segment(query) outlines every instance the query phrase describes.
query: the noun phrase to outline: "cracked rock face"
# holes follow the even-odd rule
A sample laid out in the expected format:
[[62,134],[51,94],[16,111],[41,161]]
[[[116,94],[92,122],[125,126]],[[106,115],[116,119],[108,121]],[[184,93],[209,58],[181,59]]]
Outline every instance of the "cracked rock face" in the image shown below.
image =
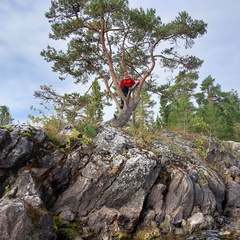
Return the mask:
[[[122,225],[122,221],[126,222],[124,227],[133,230],[136,226],[137,220],[139,219],[143,206],[145,200],[156,180],[157,179],[160,167],[155,160],[150,159],[138,153],[130,157],[130,153],[126,152],[129,157],[127,158],[120,155],[112,155],[110,159],[93,155],[85,167],[79,170],[80,174],[75,182],[65,191],[61,195],[57,200],[53,207],[53,212],[62,216],[66,216],[68,212],[75,213],[75,218],[84,219],[85,224],[97,229],[97,235],[102,231],[106,231],[106,226],[108,226],[108,230],[115,229],[113,225],[108,223],[109,217],[114,224],[115,225]],[[103,216],[99,218],[100,214]]]
[[108,239],[123,236],[131,240],[135,236],[148,236],[149,240],[167,233],[184,234],[202,229],[213,229],[221,224],[224,216],[240,218],[240,189],[239,150],[238,145],[232,142],[210,142],[205,159],[198,153],[197,148],[193,140],[185,138],[179,134],[165,131],[156,133],[154,141],[145,149],[136,147],[132,137],[120,130],[107,126],[102,127],[94,139],[91,147],[81,143],[69,153],[65,154],[58,149],[53,148],[45,139],[45,133],[40,129],[35,129],[28,126],[16,126],[12,130],[0,129],[0,217],[1,239],[5,240],[14,239],[28,239],[53,240],[67,236],[72,239],[81,239],[94,237],[98,239]]
[[14,167],[19,165],[23,166],[28,162],[35,152],[38,152],[38,147],[40,143],[44,140],[46,135],[43,131],[34,129],[30,127],[24,126],[21,127],[17,126],[12,130],[0,129],[0,167],[5,169]]

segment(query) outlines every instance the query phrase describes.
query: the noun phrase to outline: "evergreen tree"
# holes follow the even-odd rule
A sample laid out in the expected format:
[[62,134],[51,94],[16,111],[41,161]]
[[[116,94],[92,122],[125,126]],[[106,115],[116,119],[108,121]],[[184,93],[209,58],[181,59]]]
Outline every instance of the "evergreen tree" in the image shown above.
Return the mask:
[[240,100],[236,91],[232,91],[228,92],[224,92],[222,93],[223,99],[219,105],[220,111],[221,109],[221,114],[224,120],[219,132],[219,138],[225,140],[237,140],[239,141],[238,133],[238,129],[237,127],[240,122]]
[[[143,86],[148,80],[150,75],[159,62],[163,68],[175,69],[179,66],[189,69],[195,69],[201,66],[202,61],[195,57],[187,55],[183,56],[178,51],[180,44],[187,48],[192,48],[195,39],[205,34],[207,25],[202,21],[194,20],[185,12],[181,12],[174,20],[166,24],[162,23],[160,17],[156,16],[156,11],[148,8],[145,12],[142,8],[136,9],[130,9],[127,0],[52,0],[50,10],[45,14],[51,24],[52,30],[50,37],[55,40],[65,40],[67,44],[65,53],[63,50],[58,51],[50,46],[40,54],[49,62],[53,62],[53,71],[60,73],[62,79],[69,75],[73,76],[77,83],[83,84],[96,77],[102,80],[109,95],[115,103],[118,109],[119,115],[115,118],[111,119],[111,123],[116,126],[124,126],[127,122],[136,108],[140,100],[141,92]],[[121,90],[119,72],[128,71],[129,75],[140,80],[140,82],[135,99],[131,99],[131,94],[126,98]],[[118,97],[124,99],[124,110],[120,109]],[[112,86],[116,87],[117,97],[112,90]],[[162,45],[162,48],[157,46]]]
[[86,113],[87,111],[87,121],[92,124],[96,124],[97,122],[101,122],[103,119],[103,105],[101,89],[99,84],[97,80],[95,79],[92,84],[92,91],[89,97],[89,102],[87,106]]
[[213,79],[210,74],[209,76],[204,79],[201,84],[200,87],[201,92],[196,94],[195,93],[196,101],[199,106],[197,112],[198,116],[203,119],[203,121],[208,127],[207,132],[202,133],[210,137],[217,137],[219,129],[222,124],[223,119],[222,118],[220,109],[218,107],[219,103],[221,99],[221,88],[219,84],[215,85],[215,79]]
[[231,92],[222,92],[220,84],[215,84],[215,79],[209,76],[205,79],[204,79],[201,85],[201,92],[196,95],[196,100],[199,105],[198,111],[198,115],[203,118],[204,122],[209,125],[209,137],[216,137],[222,140],[232,140],[236,139],[235,132],[234,128],[239,121],[239,99],[237,93]]
[[151,95],[148,91],[144,90],[142,92],[142,96],[139,103],[137,108],[135,111],[136,125],[139,126],[143,126],[148,127],[149,125],[153,125],[154,120],[154,113],[153,108],[156,104],[156,102],[155,101],[151,99]]
[[5,105],[1,106],[0,107],[0,125],[6,125],[12,123],[13,119],[14,120],[11,116],[9,108]]
[[201,84],[201,88],[200,86],[201,92],[196,94],[195,93],[196,100],[200,107],[204,107],[205,106],[209,103],[214,103],[212,104],[216,105],[221,101],[222,97],[221,86],[218,84],[214,85],[215,80],[210,75],[204,79]]
[[74,92],[76,93],[66,94],[65,93],[62,97],[62,100],[60,104],[56,105],[60,107],[55,108],[57,111],[57,113],[61,113],[66,120],[67,123],[73,125],[73,126],[77,125],[80,121],[83,122],[86,117],[86,109],[88,105],[89,101],[89,94],[86,94],[82,96],[78,93]]
[[[198,74],[195,72],[189,72],[183,71],[178,74],[175,80],[174,85],[169,88],[167,92],[171,97],[171,100],[168,95],[169,102],[167,107],[166,105],[162,111],[165,111],[165,120],[166,118],[166,112],[167,114],[167,127],[182,129],[184,132],[188,130],[188,126],[192,113],[193,115],[194,107],[191,101],[195,89],[197,85],[196,81],[198,78]],[[166,104],[166,98],[162,100],[162,104]]]
[[187,132],[190,119],[191,119],[194,109],[194,107],[190,100],[189,96],[185,95],[181,95],[179,99],[172,102],[171,111],[169,115],[168,126],[172,128],[175,128],[183,130],[185,132]]
[[203,119],[209,127],[209,131],[208,135],[210,138],[219,136],[219,131],[223,126],[224,120],[221,114],[221,113],[220,109],[211,102],[209,102],[205,107],[203,110]]
[[168,127],[169,117],[171,110],[171,105],[173,97],[173,93],[171,92],[171,88],[170,83],[168,83],[163,85],[159,88],[160,96],[160,105],[159,114],[156,119],[156,127],[159,128]]
[[[169,83],[161,86],[159,90],[161,94],[160,99],[160,109],[155,124],[156,128],[169,127],[167,128],[181,129],[185,131],[191,131],[199,133],[222,140],[231,140],[240,141],[240,100],[237,92],[233,90],[229,92],[222,92],[220,84],[215,84],[215,80],[210,75],[202,81],[200,88],[200,92],[194,93],[197,85],[195,81],[197,80],[198,76],[196,72],[188,72],[184,71],[179,73],[175,80],[173,86]],[[195,99],[198,106],[193,105]]]

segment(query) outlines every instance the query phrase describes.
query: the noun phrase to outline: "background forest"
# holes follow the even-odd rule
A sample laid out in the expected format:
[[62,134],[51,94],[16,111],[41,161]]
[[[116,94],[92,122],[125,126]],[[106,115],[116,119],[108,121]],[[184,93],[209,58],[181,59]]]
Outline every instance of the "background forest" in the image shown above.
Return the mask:
[[[170,130],[188,133],[195,133],[222,140],[227,140],[240,141],[240,100],[237,91],[223,92],[220,85],[210,76],[206,77],[198,87],[198,77],[197,73],[192,73],[180,72],[175,79],[160,87],[150,86],[145,88],[138,106],[127,125],[126,128],[139,132],[149,132],[166,128]],[[31,107],[36,111],[40,111],[41,117],[28,116],[35,123],[41,123],[44,129],[51,134],[55,135],[67,126],[71,125],[87,135],[93,133],[96,126],[103,121],[104,111],[104,107],[110,105],[105,93],[101,91],[100,86],[96,80],[92,86],[91,91],[82,96],[76,93],[61,95],[57,94],[50,86],[41,86],[41,91],[35,92],[35,96],[43,100],[42,104],[46,111],[41,110]],[[5,125],[13,122],[8,106],[1,106],[0,119],[0,124]],[[158,103],[160,107],[158,112],[156,113],[155,107]],[[51,108],[52,115],[48,115]]]

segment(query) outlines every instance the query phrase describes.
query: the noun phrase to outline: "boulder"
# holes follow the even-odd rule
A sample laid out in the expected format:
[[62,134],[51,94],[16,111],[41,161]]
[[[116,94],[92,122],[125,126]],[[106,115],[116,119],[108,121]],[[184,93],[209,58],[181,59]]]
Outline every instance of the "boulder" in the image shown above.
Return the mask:
[[201,212],[197,212],[199,213],[196,213],[188,219],[185,226],[183,227],[188,230],[187,231],[191,233],[196,231],[199,230],[206,229],[210,229],[208,230],[214,229],[215,225],[215,222],[212,216],[208,215],[205,215]]
[[18,198],[14,199],[4,199],[0,200],[0,220],[1,236],[1,240],[7,240],[11,239],[18,240],[53,240],[58,239],[56,235],[53,231],[53,220],[51,215],[45,211],[38,208],[35,208],[29,205],[22,200]]
[[239,218],[240,216],[240,184],[237,183],[233,181],[230,181],[228,184],[228,189],[226,199],[226,206],[224,212],[226,215],[232,218]]
[[0,129],[0,168],[4,168],[4,169],[17,167],[20,166],[24,166],[32,157],[39,149],[39,145],[42,143],[46,136],[46,134],[41,129],[37,129],[26,126],[16,126],[10,130],[4,129]]
[[172,177],[171,175],[172,180],[170,183],[166,196],[165,213],[168,215],[172,216],[172,223],[174,224],[182,220],[183,219],[187,219],[190,215],[191,214],[194,202],[194,187],[191,179],[188,174],[183,172],[183,171],[176,169],[169,169],[171,172]]

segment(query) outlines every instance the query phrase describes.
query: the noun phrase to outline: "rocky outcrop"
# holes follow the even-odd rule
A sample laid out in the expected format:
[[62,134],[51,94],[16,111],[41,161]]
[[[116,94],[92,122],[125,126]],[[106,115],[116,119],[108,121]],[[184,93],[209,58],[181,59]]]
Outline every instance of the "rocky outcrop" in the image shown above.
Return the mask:
[[42,130],[27,126],[14,126],[0,129],[0,198],[0,217],[1,239],[42,239],[46,240],[65,239],[122,239],[153,239],[162,235],[171,234],[183,235],[202,229],[214,229],[224,223],[225,217],[240,218],[240,144],[233,142],[215,142],[208,139],[195,136],[184,136],[178,133],[163,131],[154,134],[154,140],[144,146],[138,147],[138,141],[121,130],[106,126],[100,128],[91,145],[82,143],[74,144],[74,149],[62,151],[47,140],[46,135]]

